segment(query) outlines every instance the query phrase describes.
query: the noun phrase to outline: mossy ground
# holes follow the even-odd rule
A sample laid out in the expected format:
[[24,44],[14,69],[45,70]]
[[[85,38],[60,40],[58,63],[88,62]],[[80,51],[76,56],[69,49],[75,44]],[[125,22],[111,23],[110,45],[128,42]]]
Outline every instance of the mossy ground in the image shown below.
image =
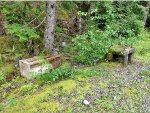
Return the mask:
[[[73,113],[71,112],[78,113],[91,113],[95,112],[104,113],[138,113],[136,112],[142,113],[146,113],[150,112],[150,90],[149,92],[150,86],[150,80],[149,76],[150,72],[150,38],[140,40],[138,45],[135,45],[136,52],[135,53],[135,59],[134,63],[127,66],[128,67],[123,67],[122,64],[113,62],[102,62],[93,67],[79,68],[76,69],[80,72],[72,79],[68,79],[46,84],[39,84],[35,81],[31,80],[27,80],[21,77],[18,77],[9,82],[7,82],[0,87],[0,113],[41,113],[54,112],[54,113],[58,112]],[[87,106],[82,103],[85,99],[90,102],[90,106]],[[66,62],[65,65],[69,65]]]

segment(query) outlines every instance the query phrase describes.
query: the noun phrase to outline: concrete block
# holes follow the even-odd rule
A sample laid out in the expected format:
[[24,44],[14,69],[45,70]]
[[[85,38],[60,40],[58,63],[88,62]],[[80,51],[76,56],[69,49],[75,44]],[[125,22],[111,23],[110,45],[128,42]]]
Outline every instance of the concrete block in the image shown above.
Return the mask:
[[33,76],[39,75],[45,73],[49,71],[49,68],[56,68],[60,66],[61,64],[61,57],[59,56],[56,56],[52,57],[45,57],[41,59],[41,58],[34,57],[32,58],[24,59],[19,61],[20,70],[21,74],[21,76],[28,78],[32,78],[30,77]]

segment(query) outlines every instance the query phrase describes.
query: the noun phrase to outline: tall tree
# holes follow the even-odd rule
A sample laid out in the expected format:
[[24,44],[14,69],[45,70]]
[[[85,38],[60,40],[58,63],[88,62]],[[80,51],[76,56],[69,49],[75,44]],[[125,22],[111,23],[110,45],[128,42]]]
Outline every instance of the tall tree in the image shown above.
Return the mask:
[[46,1],[46,22],[45,37],[45,45],[46,49],[50,52],[53,52],[54,46],[54,34],[55,30],[54,32],[55,27],[55,23],[56,23],[55,19],[56,7],[56,1]]
[[150,6],[150,1],[148,1],[146,5],[146,13],[144,17],[144,23],[146,24],[147,17],[148,17]]

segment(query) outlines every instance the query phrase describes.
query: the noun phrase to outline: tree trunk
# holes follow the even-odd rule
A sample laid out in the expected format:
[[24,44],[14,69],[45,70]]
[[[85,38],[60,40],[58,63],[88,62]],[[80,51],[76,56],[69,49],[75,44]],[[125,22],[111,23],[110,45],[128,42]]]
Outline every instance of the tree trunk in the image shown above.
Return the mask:
[[55,30],[54,32],[55,26],[55,20],[56,6],[56,1],[46,1],[46,22],[45,37],[45,46],[49,53],[52,52],[53,54],[54,42],[54,34]]
[[146,5],[146,13],[144,17],[144,22],[146,26],[146,21],[149,13],[150,5],[150,1],[148,1]]

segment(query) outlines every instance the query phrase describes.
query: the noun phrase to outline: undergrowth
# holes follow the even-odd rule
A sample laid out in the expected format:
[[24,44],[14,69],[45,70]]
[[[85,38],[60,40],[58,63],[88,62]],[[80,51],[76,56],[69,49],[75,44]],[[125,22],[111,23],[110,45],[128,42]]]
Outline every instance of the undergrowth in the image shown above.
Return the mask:
[[36,77],[35,79],[42,82],[42,83],[56,81],[56,80],[70,78],[68,77],[73,78],[75,76],[76,72],[76,70],[70,67],[66,66],[62,66],[60,67],[59,67],[55,69],[49,69],[51,70],[47,73],[45,73]]
[[143,70],[140,72],[141,77],[142,76],[146,76],[150,77],[150,70],[145,70],[147,69]]
[[0,69],[0,85],[6,82],[6,79],[11,76],[11,75],[14,70],[14,65],[4,65],[6,66],[1,66]]

